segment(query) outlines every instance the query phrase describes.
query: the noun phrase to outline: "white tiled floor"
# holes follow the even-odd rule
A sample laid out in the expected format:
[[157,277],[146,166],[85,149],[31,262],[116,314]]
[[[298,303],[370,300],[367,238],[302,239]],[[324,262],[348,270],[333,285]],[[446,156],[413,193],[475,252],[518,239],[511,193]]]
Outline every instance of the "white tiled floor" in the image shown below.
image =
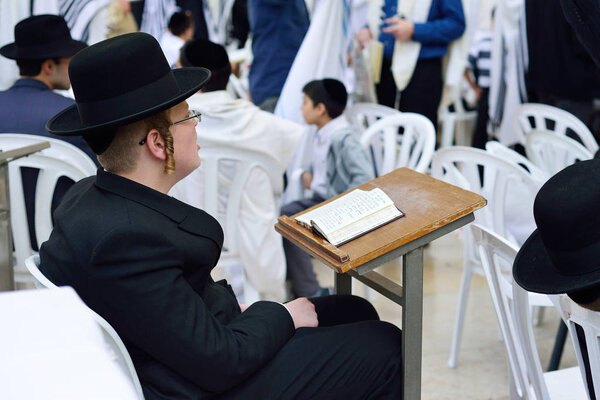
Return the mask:
[[[450,370],[447,366],[462,270],[462,239],[459,232],[454,232],[434,242],[425,250],[424,263],[423,345],[422,400],[457,400],[508,399],[508,367],[503,344],[499,339],[497,321],[485,279],[479,275],[474,277],[471,287],[458,367]],[[540,326],[534,328],[543,368],[547,367],[559,321],[558,312],[548,309]],[[401,307],[376,294],[373,302],[382,319],[401,326]],[[332,286],[333,271],[323,265],[317,264],[316,269],[319,279],[323,285]],[[576,361],[572,345],[567,341],[560,368],[575,366]],[[397,278],[399,269],[394,265],[386,265],[378,270],[386,275]],[[358,282],[353,282],[355,293],[364,295],[364,286]]]

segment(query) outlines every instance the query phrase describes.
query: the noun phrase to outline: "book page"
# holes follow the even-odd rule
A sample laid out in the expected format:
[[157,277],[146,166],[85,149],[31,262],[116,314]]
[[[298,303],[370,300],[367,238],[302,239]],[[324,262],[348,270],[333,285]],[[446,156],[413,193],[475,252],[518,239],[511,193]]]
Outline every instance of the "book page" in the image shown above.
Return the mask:
[[326,235],[340,228],[355,222],[384,208],[394,203],[390,199],[380,188],[376,188],[368,191],[357,189],[321,207],[297,217],[296,220],[305,226],[311,226],[311,221],[318,225],[321,231]]
[[328,235],[328,240],[336,246],[349,240],[359,236],[404,215],[403,213],[396,208],[395,205],[390,205],[376,213],[366,216],[356,223],[341,228],[333,232]]

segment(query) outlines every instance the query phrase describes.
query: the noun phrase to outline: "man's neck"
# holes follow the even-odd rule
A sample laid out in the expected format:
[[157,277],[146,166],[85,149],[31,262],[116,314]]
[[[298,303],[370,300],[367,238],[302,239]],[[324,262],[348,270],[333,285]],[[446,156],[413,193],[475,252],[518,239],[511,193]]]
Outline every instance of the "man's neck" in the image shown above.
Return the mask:
[[37,80],[45,84],[50,90],[54,90],[54,88],[47,76],[40,74],[41,75],[33,76],[20,76],[21,79],[32,79]]
[[321,129],[334,119],[330,118],[332,117],[327,116],[323,116],[316,124],[319,131]]

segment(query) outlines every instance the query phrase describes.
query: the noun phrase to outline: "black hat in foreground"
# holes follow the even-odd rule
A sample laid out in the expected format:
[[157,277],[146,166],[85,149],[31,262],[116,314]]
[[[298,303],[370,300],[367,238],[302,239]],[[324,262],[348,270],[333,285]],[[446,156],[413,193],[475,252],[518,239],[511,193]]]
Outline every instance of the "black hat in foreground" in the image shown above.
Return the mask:
[[37,15],[25,19],[16,24],[14,30],[15,42],[7,44],[0,49],[0,54],[10,59],[43,59],[63,57],[70,57],[87,46],[84,42],[73,40],[71,36],[70,31],[63,17],[55,15]]
[[534,204],[534,216],[538,227],[522,246],[516,257],[513,268],[513,275],[516,282],[527,290],[540,293],[555,294],[578,291],[600,284],[600,160],[590,160],[575,163],[555,175],[543,185],[536,197]]
[[76,104],[62,111],[49,120],[46,127],[49,132],[63,136],[83,135],[95,152],[100,155],[110,145],[116,128],[138,121],[178,104],[198,91],[210,76],[210,72],[203,68],[184,68],[171,70],[158,42],[149,34],[138,32],[119,36],[102,41],[79,52],[71,61],[69,67],[69,74]]

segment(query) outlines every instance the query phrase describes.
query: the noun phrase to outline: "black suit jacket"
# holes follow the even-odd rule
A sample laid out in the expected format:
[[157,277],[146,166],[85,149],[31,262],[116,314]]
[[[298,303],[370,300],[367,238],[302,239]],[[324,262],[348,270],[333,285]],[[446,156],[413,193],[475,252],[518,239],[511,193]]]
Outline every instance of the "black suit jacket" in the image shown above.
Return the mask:
[[209,274],[219,258],[224,234],[216,220],[206,213],[147,187],[100,169],[96,177],[87,178],[74,185],[56,210],[54,229],[50,238],[40,248],[41,270],[55,284],[73,286],[86,304],[106,319],[121,336],[129,350],[139,375],[147,399],[170,398],[207,398],[216,393],[222,393],[245,380],[269,361],[295,332],[293,322],[287,310],[279,304],[270,302],[256,302],[242,314],[231,290],[224,282],[214,282]]

